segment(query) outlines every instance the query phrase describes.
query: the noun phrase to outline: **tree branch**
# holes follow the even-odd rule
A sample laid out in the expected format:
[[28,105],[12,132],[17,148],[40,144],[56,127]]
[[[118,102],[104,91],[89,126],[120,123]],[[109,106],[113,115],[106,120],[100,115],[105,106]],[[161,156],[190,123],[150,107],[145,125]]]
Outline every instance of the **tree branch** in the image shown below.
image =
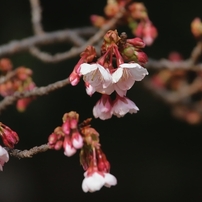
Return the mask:
[[33,90],[29,91],[19,92],[15,92],[13,95],[5,97],[0,103],[0,112],[5,109],[6,109],[7,106],[11,105],[16,101],[21,98],[30,97],[40,96],[48,94],[48,93],[61,88],[69,84],[70,83],[68,78],[63,80],[62,80],[48,85],[44,87],[35,87]]
[[[56,31],[48,33],[44,33],[43,35],[39,35],[26,38],[25,39],[12,41],[7,44],[3,45],[0,46],[0,57],[11,55],[18,53],[27,51],[33,46],[39,46],[53,44],[65,42],[69,42],[75,45],[76,46],[80,46],[81,44],[81,40],[76,41],[82,37],[80,36],[92,36],[97,30],[96,28],[92,27],[82,27],[84,28],[79,28],[70,30],[70,29]],[[80,52],[76,49],[73,56],[80,54]],[[71,55],[70,53],[69,58]]]
[[12,149],[6,148],[11,156],[13,156],[19,158],[19,159],[24,158],[32,158],[34,154],[35,155],[39,153],[46,152],[48,149],[49,151],[49,146],[46,144],[44,144],[40,146],[36,146],[28,150],[23,150],[23,151],[16,149]]

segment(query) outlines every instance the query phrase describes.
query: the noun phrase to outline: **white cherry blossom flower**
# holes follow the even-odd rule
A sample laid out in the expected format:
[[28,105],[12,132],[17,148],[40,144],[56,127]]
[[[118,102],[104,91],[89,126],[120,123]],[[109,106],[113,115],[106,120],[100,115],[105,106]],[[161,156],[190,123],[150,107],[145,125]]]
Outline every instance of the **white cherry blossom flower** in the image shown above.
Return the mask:
[[112,103],[111,98],[107,95],[103,94],[101,98],[96,104],[93,109],[93,114],[95,118],[99,118],[103,120],[104,120],[108,119],[112,117],[112,113],[111,111],[112,107]]
[[104,173],[105,184],[103,185],[109,188],[112,186],[115,186],[117,183],[117,179],[115,178],[116,177],[109,173]]
[[122,117],[126,114],[129,113],[133,114],[131,113],[137,113],[137,112],[139,109],[134,102],[127,98],[128,97],[123,97],[117,96],[117,97],[113,104],[112,111],[113,115],[114,115],[118,117]]
[[96,172],[95,171],[92,175],[88,176],[85,171],[84,175],[85,177],[82,183],[82,188],[84,192],[94,192],[99,190],[104,186],[105,182],[104,177],[100,174]]
[[82,183],[82,188],[84,192],[93,192],[98,191],[104,186],[108,187],[109,189],[111,186],[115,186],[117,184],[117,180],[112,174],[108,173],[102,173],[94,172],[93,174],[89,175],[85,171],[84,176],[85,177]]
[[3,170],[4,163],[8,162],[9,158],[9,154],[8,154],[7,150],[5,150],[1,145],[0,147],[0,171],[4,171]]
[[135,81],[141,81],[148,73],[147,69],[146,69],[137,63],[124,63],[120,65],[112,75],[112,80],[115,91],[121,96],[125,96],[127,91],[128,90],[134,85]]
[[[92,64],[84,63],[80,65],[80,74],[84,76],[83,77],[84,81],[88,84],[91,89],[90,90],[90,94],[92,94],[96,91],[105,94],[111,94],[114,90],[112,86],[112,77],[108,69],[104,68],[104,67],[97,63]],[[88,94],[88,91],[87,92]]]

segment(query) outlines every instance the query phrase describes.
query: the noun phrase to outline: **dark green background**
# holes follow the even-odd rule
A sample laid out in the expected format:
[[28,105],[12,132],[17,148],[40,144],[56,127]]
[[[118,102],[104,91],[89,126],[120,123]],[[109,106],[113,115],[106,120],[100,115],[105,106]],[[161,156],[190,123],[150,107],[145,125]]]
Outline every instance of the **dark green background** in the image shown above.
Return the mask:
[[[127,115],[123,118],[119,119],[115,117],[106,121],[94,119],[92,124],[100,133],[102,146],[111,164],[111,173],[117,177],[118,182],[117,186],[110,188],[104,188],[100,191],[92,194],[84,193],[81,188],[81,183],[83,179],[83,171],[79,163],[78,154],[70,158],[64,156],[62,151],[50,151],[35,156],[31,159],[19,159],[12,158],[4,167],[4,171],[0,173],[0,202],[27,202],[58,201],[62,202],[85,201],[92,201],[101,202],[106,201],[149,202],[202,202],[202,159],[201,136],[202,129],[201,125],[191,126],[172,117],[169,107],[156,98],[142,86],[141,82],[137,82],[128,93],[128,97],[134,101],[141,110],[135,115]],[[92,108],[101,95],[95,94],[91,99],[86,93],[82,81],[77,87],[68,86],[46,96],[40,97],[31,104],[25,113],[16,112],[15,106],[11,106],[0,115],[0,120],[19,133],[20,141],[16,148],[27,149],[47,142],[48,137],[55,127],[61,124],[63,114],[71,110],[78,111],[81,120],[92,116]],[[186,59],[196,43],[190,32],[190,22],[197,16],[202,18],[202,1],[143,1],[148,9],[150,18],[159,30],[159,36],[153,46],[145,49],[149,57],[157,58],[167,57],[170,51],[175,50],[181,52]],[[44,29],[48,32],[68,28],[90,25],[89,16],[94,13],[102,14],[105,1],[83,0],[66,1],[62,0],[42,0]],[[0,44],[5,44],[11,40],[24,38],[33,35],[31,21],[29,0],[0,0]],[[27,53],[21,53],[10,57],[15,67],[23,65],[34,70],[33,78],[38,86],[44,86],[55,81],[65,79],[69,74],[76,63],[78,58],[56,64],[45,64]],[[42,49],[50,52],[65,51],[69,47],[65,44],[45,47]],[[130,35],[130,31],[125,27],[125,31]]]

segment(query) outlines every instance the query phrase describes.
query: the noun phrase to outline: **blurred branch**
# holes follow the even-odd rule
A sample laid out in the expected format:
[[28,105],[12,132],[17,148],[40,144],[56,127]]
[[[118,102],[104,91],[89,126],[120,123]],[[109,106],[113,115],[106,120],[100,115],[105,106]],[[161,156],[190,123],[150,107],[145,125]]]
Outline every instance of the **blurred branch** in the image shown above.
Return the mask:
[[20,92],[16,91],[13,95],[5,97],[0,103],[0,112],[5,109],[6,109],[6,107],[12,104],[16,101],[21,98],[30,97],[40,96],[48,94],[48,93],[61,88],[69,84],[70,83],[68,77],[67,79],[61,80],[43,87],[35,87],[33,90],[29,91]]
[[9,80],[14,76],[16,75],[16,71],[14,70],[12,71],[11,71],[4,76],[1,76],[0,79],[0,84],[1,84],[7,81],[8,80]]
[[[89,39],[86,41],[80,37],[79,40],[75,40],[80,42],[80,46],[78,48],[74,47],[73,47],[68,51],[62,53],[58,53],[54,55],[52,55],[48,53],[40,51],[39,49],[35,47],[31,47],[30,49],[30,53],[39,59],[45,62],[53,63],[62,61],[68,59],[77,55],[81,53],[88,45],[92,45],[100,41],[101,37],[104,36],[105,33],[114,26],[123,15],[124,10],[122,9],[119,13],[107,23]],[[33,9],[35,9],[35,11],[31,13],[33,14],[32,17],[33,26],[36,34],[41,34],[42,30],[42,27],[40,22],[38,21],[42,18],[39,17],[40,15],[40,11],[39,6],[32,6]],[[37,0],[31,0],[31,2],[38,2],[39,5],[39,1]],[[34,14],[38,17],[33,16]]]
[[42,11],[39,0],[30,0],[31,10],[32,22],[34,33],[37,35],[43,34],[44,33],[43,28],[41,24],[41,18],[42,20],[41,13]]
[[49,150],[49,146],[46,144],[44,144],[40,146],[36,146],[28,150],[23,150],[23,151],[16,149],[10,149],[6,148],[11,156],[13,156],[19,158],[19,159],[24,158],[30,158],[34,155],[39,154],[37,153],[47,152],[45,151]]
[[186,60],[180,61],[171,61],[167,59],[165,59],[155,60],[150,58],[148,62],[145,66],[146,68],[150,68],[154,69],[161,70],[164,68],[175,70],[179,69],[190,70],[199,71],[197,70],[202,70],[202,63],[197,64],[197,61],[200,56],[201,56],[202,52],[202,41],[199,41],[195,47],[193,49],[190,55],[190,58]]
[[[42,33],[42,29],[40,24],[39,9],[38,5],[36,3],[39,1],[32,0],[32,21],[34,24],[34,31],[40,35],[33,36],[19,41],[12,41],[5,45],[0,46],[0,57],[17,53],[30,50],[32,54],[45,62],[57,62],[74,57],[80,54],[88,45],[92,45],[98,42],[103,35],[110,29],[115,26],[119,19],[123,16],[124,8],[113,18],[99,30],[93,27],[86,27],[82,28],[57,31],[50,33]],[[59,53],[52,55],[42,52],[34,46],[39,46],[58,43],[65,42],[67,41],[70,42],[75,46],[68,51],[63,53]],[[93,36],[86,41],[81,36]],[[34,14],[37,17],[33,17]]]
[[[43,35],[39,35],[26,38],[25,39],[12,41],[7,44],[3,45],[0,46],[0,57],[1,57],[27,51],[33,46],[39,46],[53,44],[65,42],[70,42],[76,46],[81,46],[83,42],[82,37],[83,36],[90,36],[94,34],[97,30],[96,28],[92,27],[82,27],[84,28],[80,28],[69,30],[71,29],[56,31],[48,33],[44,33]],[[69,58],[77,55],[81,53],[79,51],[76,47],[74,50],[70,50],[68,56]]]
[[150,81],[146,79],[143,82],[145,87],[151,91],[151,92],[155,94],[167,103],[170,104],[175,104],[189,97],[200,90],[201,90],[202,86],[202,79],[200,78],[196,78],[193,83],[189,85],[188,84],[181,87],[179,91],[174,92],[164,89],[159,88],[161,89],[156,88],[156,86]]

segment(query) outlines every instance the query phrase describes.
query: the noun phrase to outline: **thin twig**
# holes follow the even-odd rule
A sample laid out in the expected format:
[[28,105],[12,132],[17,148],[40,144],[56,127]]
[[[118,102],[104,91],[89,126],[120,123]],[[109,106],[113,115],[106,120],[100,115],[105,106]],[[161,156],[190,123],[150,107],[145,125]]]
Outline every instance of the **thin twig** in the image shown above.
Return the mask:
[[11,71],[4,76],[1,76],[0,79],[0,84],[1,84],[9,80],[16,75],[16,70],[12,70],[14,71]]
[[6,109],[7,106],[11,105],[16,101],[21,98],[30,97],[40,96],[48,94],[50,92],[54,91],[63,87],[69,84],[70,83],[68,77],[67,79],[61,80],[43,87],[35,87],[33,90],[29,91],[19,92],[15,92],[13,95],[5,97],[0,103],[0,112],[5,109]]
[[44,144],[40,146],[36,146],[28,150],[23,150],[23,151],[16,149],[10,149],[6,148],[11,156],[13,156],[19,158],[19,159],[24,158],[32,158],[34,154],[35,155],[39,153],[46,152],[48,149],[49,151],[49,146],[46,144]]
[[38,0],[30,0],[31,10],[32,22],[34,33],[37,35],[43,34],[44,32],[43,28],[41,24],[41,18],[42,20],[41,14],[42,10],[40,5],[40,1]]
[[199,57],[201,57],[202,49],[202,41],[199,41],[192,51],[191,56],[190,54],[190,58],[194,64],[195,63],[196,63]]

